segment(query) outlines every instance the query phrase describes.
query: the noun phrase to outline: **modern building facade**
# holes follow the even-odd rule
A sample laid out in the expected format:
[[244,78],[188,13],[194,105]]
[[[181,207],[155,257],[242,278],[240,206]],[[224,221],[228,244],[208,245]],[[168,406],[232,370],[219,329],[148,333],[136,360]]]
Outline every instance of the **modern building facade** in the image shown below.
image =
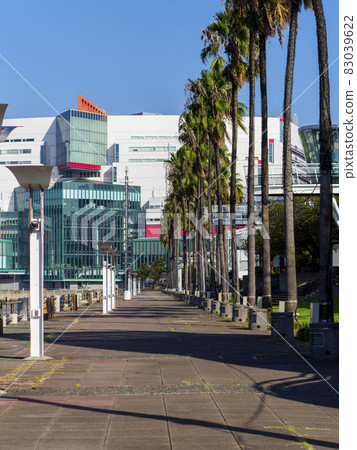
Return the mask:
[[[124,188],[125,172],[127,168],[130,182],[131,239],[137,242],[131,256],[140,257],[142,247],[148,252],[148,261],[166,252],[159,242],[163,201],[168,190],[166,161],[180,148],[178,133],[179,116],[144,113],[120,116],[110,115],[83,97],[78,96],[78,109],[69,109],[56,117],[11,119],[5,119],[3,125],[11,131],[0,145],[0,205],[2,252],[2,268],[26,271],[28,266],[28,241],[26,216],[28,209],[26,193],[18,187],[16,179],[5,166],[17,164],[45,164],[54,166],[53,175],[57,182],[51,190],[45,192],[46,238],[46,258],[45,281],[55,286],[94,282],[100,280],[100,255],[94,243],[113,237],[119,252],[118,266],[122,271]],[[293,115],[291,127],[294,181],[300,183],[313,183],[308,166],[315,161],[317,133],[315,127],[304,127],[299,130],[297,118]],[[283,118],[268,118],[269,166],[271,185],[282,185]],[[238,133],[238,154],[237,173],[245,186],[247,178],[249,141],[247,133],[240,129]],[[255,120],[256,185],[259,186],[261,179],[261,120],[258,116]],[[10,217],[13,213],[19,233],[17,237],[9,237]],[[7,255],[10,249],[8,240],[12,241],[12,256]],[[244,118],[243,122],[248,131],[249,118]],[[245,224],[238,220],[238,229]]]
[[[117,268],[117,278],[120,279],[124,268],[124,229],[125,225],[124,216],[125,189],[123,185],[93,182],[82,179],[69,181],[58,181],[51,189],[44,191],[44,218],[45,222],[44,273],[45,286],[49,288],[77,288],[87,284],[100,283],[102,278],[102,267],[103,255],[98,247],[98,243],[110,241],[118,252],[115,261]],[[25,287],[28,280],[29,242],[27,238],[28,232],[29,197],[27,191],[19,187],[15,191],[15,201],[18,224],[18,241],[22,243],[17,248],[17,254],[18,268],[25,270],[25,276],[21,278]],[[140,186],[129,186],[129,255],[132,254],[132,245],[133,239],[138,237],[138,216],[140,212]],[[34,195],[34,211],[39,210],[39,194],[35,190]]]

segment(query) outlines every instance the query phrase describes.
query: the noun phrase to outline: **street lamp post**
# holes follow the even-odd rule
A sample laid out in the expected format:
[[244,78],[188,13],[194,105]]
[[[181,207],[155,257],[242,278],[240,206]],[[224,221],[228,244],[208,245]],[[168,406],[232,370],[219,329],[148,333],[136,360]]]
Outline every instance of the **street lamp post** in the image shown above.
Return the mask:
[[[29,190],[30,197],[29,210],[30,254],[30,354],[29,359],[51,359],[48,357],[44,356],[44,329],[43,306],[43,266],[44,244],[44,236],[43,191],[50,188],[51,181],[51,177],[53,166],[35,165],[25,165],[21,166],[6,166],[13,173],[21,187]],[[40,193],[40,212],[39,217],[34,217],[33,208],[33,191],[37,189]]]
[[[102,286],[103,306],[103,314],[107,314],[111,309],[111,305],[109,297],[111,281],[109,275],[110,271],[109,256],[110,249],[112,248],[112,242],[100,242],[96,245],[98,245],[98,249],[103,252],[103,282]],[[104,256],[104,255],[106,255],[106,261]],[[110,308],[109,306],[110,303]]]
[[116,248],[112,248],[111,252],[110,252],[112,267],[112,276],[111,295],[111,299],[112,303],[111,304],[111,308],[113,311],[116,307],[116,276],[117,266],[115,263],[115,257],[119,257],[119,253]]

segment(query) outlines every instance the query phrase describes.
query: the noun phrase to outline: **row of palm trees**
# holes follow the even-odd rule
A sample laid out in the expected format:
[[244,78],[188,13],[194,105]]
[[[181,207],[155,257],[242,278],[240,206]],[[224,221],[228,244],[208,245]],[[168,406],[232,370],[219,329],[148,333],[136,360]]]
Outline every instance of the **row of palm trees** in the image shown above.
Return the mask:
[[[254,186],[255,134],[254,124],[255,110],[255,82],[258,75],[260,83],[262,124],[261,147],[262,171],[261,175],[263,242],[263,302],[266,307],[271,305],[271,265],[269,231],[268,137],[267,133],[268,111],[266,48],[268,39],[277,35],[282,44],[284,30],[289,28],[284,94],[283,163],[287,282],[287,311],[296,311],[297,305],[293,205],[291,144],[291,111],[294,65],[299,13],[302,7],[309,8],[315,13],[317,30],[320,80],[321,225],[321,282],[324,286],[324,302],[328,303],[331,263],[329,256],[331,252],[331,198],[330,185],[332,137],[331,130],[326,32],[322,0],[225,0],[224,10],[216,14],[213,22],[202,31],[203,48],[201,56],[203,62],[211,61],[210,69],[201,71],[201,77],[187,82],[185,110],[181,116],[179,127],[181,148],[168,162],[170,187],[164,209],[167,219],[167,230],[161,237],[168,250],[168,287],[177,287],[178,280],[179,238],[182,229],[183,281],[185,291],[216,293],[221,290],[223,300],[229,300],[229,252],[231,256],[231,286],[234,302],[239,300],[239,280],[235,231],[235,206],[243,200],[242,186],[237,176],[238,127],[244,129],[242,118],[247,108],[238,101],[240,88],[249,83],[249,146],[247,192],[248,215],[248,303],[255,306],[255,233]],[[228,247],[227,230],[223,218],[223,205],[230,204],[232,238],[230,253]],[[218,228],[214,247],[212,210],[214,204],[218,213]],[[231,137],[227,131],[227,123],[231,123]],[[324,313],[329,319],[332,313],[327,308]],[[230,156],[226,145],[227,141],[231,146]],[[206,246],[206,234],[209,238],[209,247]]]

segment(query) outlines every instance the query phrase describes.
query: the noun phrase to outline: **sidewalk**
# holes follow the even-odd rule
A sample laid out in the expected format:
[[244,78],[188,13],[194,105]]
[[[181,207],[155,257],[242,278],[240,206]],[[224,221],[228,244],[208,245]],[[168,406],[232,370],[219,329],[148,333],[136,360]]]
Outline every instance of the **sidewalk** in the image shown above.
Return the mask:
[[[301,358],[284,341],[272,341],[268,332],[253,332],[178,301],[160,292],[147,291],[126,302],[120,301],[115,311],[106,317],[101,315],[100,305],[95,304],[52,345],[48,338],[46,354],[54,359],[32,363],[22,359],[30,354],[26,344],[26,325],[8,327],[0,341],[0,387],[5,393],[0,397],[1,433],[0,448],[15,449],[155,449],[213,449],[217,450],[302,448],[325,449],[338,448],[338,397],[334,390]],[[308,362],[337,390],[338,362],[317,362],[307,358]],[[59,320],[45,322],[46,329],[53,341],[80,312],[59,315]]]

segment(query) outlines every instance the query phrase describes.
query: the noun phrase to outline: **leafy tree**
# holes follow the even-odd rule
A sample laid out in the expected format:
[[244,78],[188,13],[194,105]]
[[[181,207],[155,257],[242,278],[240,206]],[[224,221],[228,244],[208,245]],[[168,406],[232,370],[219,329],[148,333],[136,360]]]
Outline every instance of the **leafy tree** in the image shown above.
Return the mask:
[[[320,234],[319,220],[320,202],[319,197],[304,197],[296,196],[294,199],[294,222],[295,236],[296,258],[298,266],[311,266],[315,272],[319,270],[319,256]],[[285,242],[285,232],[284,205],[282,201],[270,201],[270,208],[269,212],[270,218],[271,265],[275,256],[279,256],[283,259],[286,255]],[[262,245],[262,235],[259,229],[256,234],[256,247],[257,253],[262,257],[263,252]],[[334,239],[338,239],[338,228],[334,223],[332,237]],[[247,251],[247,243],[245,240],[241,243],[240,248]]]
[[151,262],[150,267],[149,265],[150,272],[149,276],[153,279],[158,283],[162,273],[166,271],[166,265],[164,257],[159,259]]
[[143,263],[140,267],[137,273],[138,273],[138,276],[144,281],[149,277],[150,273],[150,269],[148,265],[149,264]]

